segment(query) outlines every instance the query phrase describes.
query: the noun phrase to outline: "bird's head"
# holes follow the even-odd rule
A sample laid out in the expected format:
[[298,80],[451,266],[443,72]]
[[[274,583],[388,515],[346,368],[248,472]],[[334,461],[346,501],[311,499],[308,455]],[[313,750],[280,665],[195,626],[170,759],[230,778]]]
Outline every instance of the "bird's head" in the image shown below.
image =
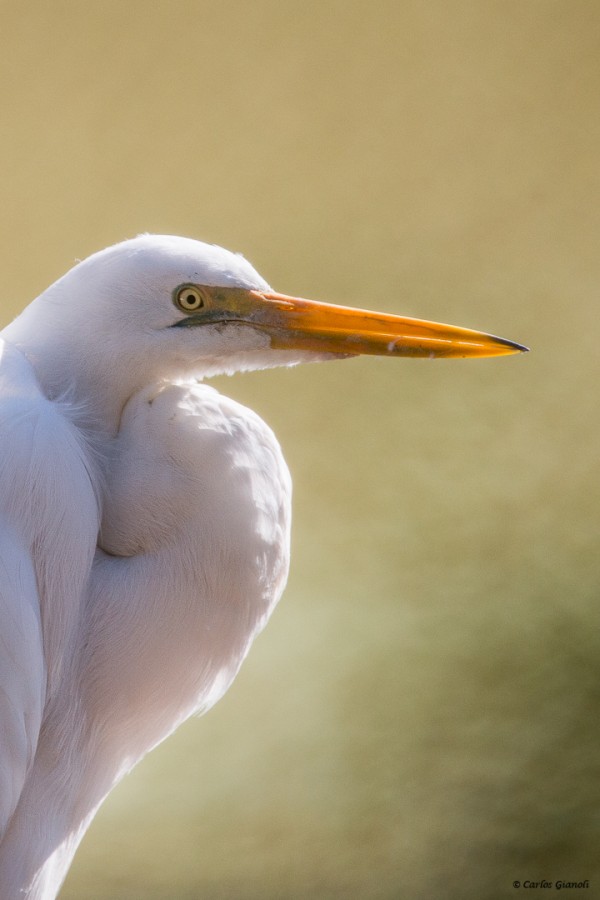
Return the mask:
[[[43,370],[49,353],[60,354],[60,372],[70,371],[64,357],[73,359],[73,377],[88,373],[88,382],[112,380],[127,396],[141,385],[162,378],[203,377],[214,374],[365,354],[419,357],[496,356],[525,349],[509,341],[475,331],[408,318],[318,303],[276,293],[243,257],[216,246],[181,237],[143,235],[89,256],[49,288],[5,331],[5,335],[24,350],[38,370]],[[54,386],[54,392],[68,388],[65,384]]]

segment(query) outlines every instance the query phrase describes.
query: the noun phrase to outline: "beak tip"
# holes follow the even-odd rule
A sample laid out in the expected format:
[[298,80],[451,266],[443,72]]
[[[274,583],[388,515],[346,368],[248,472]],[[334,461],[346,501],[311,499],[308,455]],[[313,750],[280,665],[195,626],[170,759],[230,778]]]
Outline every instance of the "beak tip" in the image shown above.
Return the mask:
[[514,353],[522,353],[529,352],[529,347],[520,344],[506,339],[500,338],[495,338],[499,343],[509,348],[509,352]]

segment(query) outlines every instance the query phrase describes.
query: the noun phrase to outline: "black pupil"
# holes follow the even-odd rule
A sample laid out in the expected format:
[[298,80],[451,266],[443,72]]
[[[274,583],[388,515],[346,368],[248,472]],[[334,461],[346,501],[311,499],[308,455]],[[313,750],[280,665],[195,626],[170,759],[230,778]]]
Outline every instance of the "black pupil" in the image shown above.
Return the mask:
[[192,293],[190,293],[185,296],[184,301],[187,305],[192,306],[196,304],[197,302],[197,297]]

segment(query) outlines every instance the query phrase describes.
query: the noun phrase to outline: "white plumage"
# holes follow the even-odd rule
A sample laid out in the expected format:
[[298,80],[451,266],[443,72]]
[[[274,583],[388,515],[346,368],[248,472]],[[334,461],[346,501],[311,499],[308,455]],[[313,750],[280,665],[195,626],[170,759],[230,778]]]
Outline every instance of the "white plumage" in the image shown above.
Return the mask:
[[494,355],[523,349],[503,340],[460,329],[317,304],[275,294],[243,257],[190,239],[144,235],[89,257],[43,293],[1,335],[0,377],[0,900],[49,900],[56,896],[80,839],[105,795],[136,762],[191,714],[208,710],[229,687],[258,632],[263,628],[284,587],[288,569],[291,481],[276,438],[255,414],[196,380],[212,374],[366,353],[393,355]]

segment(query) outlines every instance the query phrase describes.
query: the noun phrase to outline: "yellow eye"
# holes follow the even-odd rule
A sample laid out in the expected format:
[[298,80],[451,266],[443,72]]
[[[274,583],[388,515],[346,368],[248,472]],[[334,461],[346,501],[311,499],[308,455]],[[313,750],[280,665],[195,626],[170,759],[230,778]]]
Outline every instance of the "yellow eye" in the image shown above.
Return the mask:
[[183,285],[176,289],[175,294],[175,303],[179,308],[185,312],[194,312],[200,309],[204,306],[204,298],[201,291],[197,287],[190,285]]

